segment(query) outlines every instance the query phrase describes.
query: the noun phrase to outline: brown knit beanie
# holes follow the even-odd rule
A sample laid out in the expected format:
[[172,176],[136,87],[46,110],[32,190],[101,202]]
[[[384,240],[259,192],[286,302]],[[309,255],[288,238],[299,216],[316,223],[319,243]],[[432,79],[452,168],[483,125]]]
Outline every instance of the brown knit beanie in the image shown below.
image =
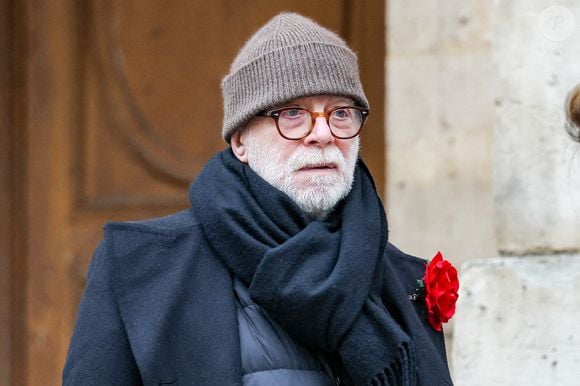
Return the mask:
[[222,136],[228,144],[233,133],[244,125],[259,112],[271,107],[299,97],[325,94],[352,97],[359,106],[368,107],[368,103],[360,81],[356,55],[351,51],[342,38],[308,18],[294,13],[281,13],[273,18],[253,35],[241,49],[232,64],[229,73],[222,81],[222,90],[224,102],[224,112]]

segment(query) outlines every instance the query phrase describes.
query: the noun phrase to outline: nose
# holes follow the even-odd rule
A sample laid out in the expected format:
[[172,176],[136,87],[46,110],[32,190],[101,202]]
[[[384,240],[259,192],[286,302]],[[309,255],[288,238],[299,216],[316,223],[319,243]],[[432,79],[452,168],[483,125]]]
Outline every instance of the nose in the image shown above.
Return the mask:
[[315,119],[314,126],[311,131],[309,135],[305,139],[305,144],[321,146],[325,146],[334,142],[335,139],[331,132],[330,128],[324,116],[320,116]]

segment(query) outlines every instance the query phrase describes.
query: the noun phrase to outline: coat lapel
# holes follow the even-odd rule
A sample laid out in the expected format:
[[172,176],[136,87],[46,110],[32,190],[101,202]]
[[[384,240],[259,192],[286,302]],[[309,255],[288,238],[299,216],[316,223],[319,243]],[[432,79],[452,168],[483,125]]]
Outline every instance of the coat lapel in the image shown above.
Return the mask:
[[111,241],[109,247],[117,265],[112,283],[118,296],[118,304],[133,353],[145,385],[157,385],[164,382],[188,385],[241,385],[241,365],[238,329],[231,276],[223,265],[208,248],[199,229],[194,226],[185,232],[165,234],[141,232],[133,227],[118,227],[112,226],[107,228]]

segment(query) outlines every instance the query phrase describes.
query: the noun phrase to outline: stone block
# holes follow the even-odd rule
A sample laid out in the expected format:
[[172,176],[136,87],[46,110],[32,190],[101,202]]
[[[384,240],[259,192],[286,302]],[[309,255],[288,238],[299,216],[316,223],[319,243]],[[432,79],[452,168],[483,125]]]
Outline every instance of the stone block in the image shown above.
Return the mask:
[[491,385],[518,386],[578,385],[580,377],[580,333],[578,327],[580,316],[580,298],[577,293],[580,280],[580,255],[556,255],[501,258],[470,261],[463,266],[460,273],[461,287],[455,318],[452,358],[455,383],[459,386],[487,386]]
[[457,265],[467,258],[492,256],[496,254],[492,184],[492,150],[493,106],[490,35],[490,3],[483,0],[454,1],[437,3],[425,0],[414,2],[397,1],[388,2],[388,8],[387,119],[387,209],[392,241],[407,252],[430,259],[438,249]]
[[[560,6],[553,8],[553,2],[545,0],[495,1],[494,14],[493,53],[495,77],[494,184],[498,248],[502,254],[521,255],[580,251],[580,239],[577,234],[580,227],[580,159],[577,145],[570,142],[565,131],[564,101],[569,90],[580,81],[580,4],[577,0],[560,1]],[[566,33],[573,26],[576,32]]]

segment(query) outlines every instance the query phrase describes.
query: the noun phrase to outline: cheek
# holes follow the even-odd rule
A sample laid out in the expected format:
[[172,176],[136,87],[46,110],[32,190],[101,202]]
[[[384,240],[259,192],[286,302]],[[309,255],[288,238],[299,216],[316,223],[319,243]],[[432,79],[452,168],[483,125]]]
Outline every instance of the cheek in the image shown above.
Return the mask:
[[255,146],[259,148],[260,153],[269,158],[269,162],[285,163],[293,152],[295,147],[293,143],[285,143],[289,142],[278,135],[275,128],[269,127],[265,125],[253,133],[253,141]]
[[351,158],[355,158],[358,153],[359,143],[359,139],[357,136],[355,139],[343,141],[337,141],[337,146],[346,160],[350,160]]
[[296,151],[297,145],[296,141],[291,142],[283,139],[282,140],[286,142],[278,142],[273,150],[278,160],[282,163],[287,163],[290,158],[294,153]]

